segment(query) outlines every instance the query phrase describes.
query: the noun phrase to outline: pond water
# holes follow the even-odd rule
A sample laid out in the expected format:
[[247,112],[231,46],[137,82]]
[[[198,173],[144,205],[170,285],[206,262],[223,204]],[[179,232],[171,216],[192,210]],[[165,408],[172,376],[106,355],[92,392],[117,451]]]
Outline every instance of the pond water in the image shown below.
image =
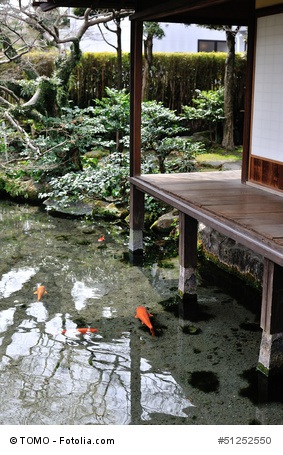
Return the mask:
[[[179,316],[176,295],[178,280],[178,257],[164,258],[166,247],[158,245],[154,254],[146,255],[142,264],[134,264],[128,256],[128,232],[117,224],[98,220],[64,219],[51,216],[37,207],[5,201],[0,201],[1,240],[0,285],[0,425],[85,425],[89,424],[150,425],[165,424],[186,425],[283,424],[283,404],[281,387],[272,387],[272,391],[256,372],[261,333],[259,329],[259,296],[222,274],[218,283],[215,268],[200,266],[198,298],[199,310],[193,319],[184,321]],[[153,315],[152,320],[156,333],[154,338],[135,316],[135,309],[144,304]],[[38,285],[45,285],[47,292],[39,302],[35,293]],[[98,332],[80,334],[76,328],[97,328]],[[106,238],[103,242],[97,241],[102,235]]]

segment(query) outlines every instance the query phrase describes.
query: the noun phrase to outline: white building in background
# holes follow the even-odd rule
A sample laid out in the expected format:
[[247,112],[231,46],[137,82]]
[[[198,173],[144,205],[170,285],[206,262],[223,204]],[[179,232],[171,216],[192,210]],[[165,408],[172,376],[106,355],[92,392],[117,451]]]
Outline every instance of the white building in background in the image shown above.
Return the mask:
[[[210,30],[196,25],[191,25],[187,26],[183,24],[165,23],[159,23],[165,33],[165,37],[160,40],[154,39],[153,52],[199,52],[226,51],[226,39],[225,32],[221,31]],[[94,26],[88,30],[81,42],[81,48],[83,52],[115,52],[115,49],[105,42],[98,27]],[[130,52],[130,20],[127,18],[122,21],[122,48],[123,52]],[[236,37],[236,52],[241,52],[245,51],[245,45],[246,29],[242,28]],[[110,32],[101,24],[101,28],[107,41],[116,47],[116,34]],[[71,35],[77,25],[77,20],[71,20],[69,31],[65,31],[66,35]],[[109,27],[114,30],[116,26],[110,22]]]
[[[226,35],[224,31],[211,30],[195,25],[175,24],[173,23],[165,24],[160,23],[165,33],[165,37],[161,40],[154,39],[154,52],[226,52],[227,49],[226,44]],[[246,29],[243,28],[236,36],[236,52],[241,52],[245,51],[245,45]]]

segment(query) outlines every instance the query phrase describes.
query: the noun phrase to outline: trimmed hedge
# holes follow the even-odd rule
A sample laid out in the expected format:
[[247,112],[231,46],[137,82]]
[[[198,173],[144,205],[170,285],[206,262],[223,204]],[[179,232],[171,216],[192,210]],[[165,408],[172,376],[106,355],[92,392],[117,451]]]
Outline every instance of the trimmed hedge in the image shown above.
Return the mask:
[[7,63],[0,65],[0,79],[3,78],[4,80],[8,73],[10,81],[11,78],[18,79],[26,77],[23,68],[25,64],[29,62],[34,65],[39,75],[51,76],[54,69],[54,62],[58,55],[58,52],[54,51],[42,52],[44,51],[35,51],[23,55],[22,60],[23,64],[14,62]]
[[[211,90],[223,85],[224,80],[226,53],[155,53],[153,57],[153,65],[149,95],[149,99],[163,102],[166,107],[180,112],[182,105],[190,105],[195,95],[195,90]],[[83,107],[93,104],[93,100],[105,96],[105,87],[116,88],[116,53],[84,53],[80,63],[74,72],[70,92],[70,96],[76,106]],[[241,54],[236,54],[235,77],[236,75],[235,104],[236,109],[241,108],[243,104],[246,68],[246,58]],[[130,57],[128,53],[123,55],[123,87],[129,90]]]
[[[76,69],[74,70],[70,88],[70,97],[74,104],[82,108],[86,107],[93,104],[93,100],[97,98],[100,99],[106,96],[105,87],[116,88],[117,86],[117,58],[115,53],[106,52],[104,53],[92,53],[88,52],[83,54],[80,62]],[[128,53],[124,53],[122,57],[123,73],[123,88],[129,89],[130,65],[130,57]]]
[[[180,113],[182,105],[191,105],[192,100],[195,96],[195,90],[211,90],[223,85],[225,68],[226,53],[154,53],[149,98],[153,100],[160,101],[167,107]],[[106,95],[105,87],[117,88],[117,58],[115,53],[94,53],[88,52],[83,54],[80,63],[74,71],[70,83],[69,95],[74,104],[82,108],[93,105],[96,98],[100,99]],[[236,79],[235,96],[235,110],[243,109],[246,66],[246,57],[242,54],[236,54],[236,60],[235,75]],[[54,52],[33,52],[23,57],[35,64],[39,74],[50,76],[54,68],[54,60],[58,54]],[[130,53],[123,53],[123,88],[129,91],[130,77]],[[11,66],[0,65],[0,79],[2,71],[8,71],[11,75]],[[14,65],[15,77],[23,77],[18,68]]]
[[[227,53],[182,53],[162,54],[156,53],[153,62],[154,67],[150,90],[150,98],[162,101],[167,106],[171,109],[181,110],[182,105],[191,105],[192,99],[195,98],[195,90],[209,90],[216,89],[224,84],[225,62]],[[237,100],[237,104],[241,104],[242,102],[246,68],[246,59],[240,54],[236,54],[236,61],[235,69],[236,77],[236,88],[235,92],[241,98]]]

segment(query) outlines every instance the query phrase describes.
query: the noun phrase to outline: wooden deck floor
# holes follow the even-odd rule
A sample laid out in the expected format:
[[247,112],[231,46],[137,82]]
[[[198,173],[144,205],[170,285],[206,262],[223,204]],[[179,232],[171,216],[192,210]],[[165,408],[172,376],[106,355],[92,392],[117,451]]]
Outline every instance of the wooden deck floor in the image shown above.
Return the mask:
[[143,175],[130,178],[131,183],[138,189],[159,199],[173,207],[207,225],[276,263],[283,266],[283,196],[268,192],[266,190],[241,183],[240,171],[220,171],[215,172]]

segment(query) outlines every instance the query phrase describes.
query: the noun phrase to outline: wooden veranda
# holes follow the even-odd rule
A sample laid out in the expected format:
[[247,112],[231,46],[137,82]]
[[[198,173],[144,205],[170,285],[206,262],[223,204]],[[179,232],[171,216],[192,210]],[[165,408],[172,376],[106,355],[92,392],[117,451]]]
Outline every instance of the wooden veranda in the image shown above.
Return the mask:
[[242,184],[240,171],[210,172],[163,174],[141,175],[130,179],[131,183],[140,190],[168,204],[189,216],[213,228],[263,256],[283,266],[283,199],[280,195],[265,191],[261,188]]
[[[262,35],[266,32],[273,34],[274,24],[278,22],[276,33],[280,34],[283,2],[265,1],[245,1],[240,7],[239,2],[227,0],[185,2],[181,0],[177,4],[172,1],[146,8],[139,4],[138,12],[132,17],[131,38],[131,134],[130,139],[131,167],[130,172],[131,194],[130,221],[130,251],[138,253],[143,247],[144,193],[149,194],[179,210],[179,258],[180,262],[179,285],[179,293],[188,304],[196,299],[190,298],[197,295],[196,279],[198,223],[200,221],[256,252],[262,255],[264,262],[261,317],[262,338],[259,357],[258,368],[266,374],[274,373],[283,367],[283,192],[281,186],[282,164],[276,160],[281,150],[281,136],[274,141],[272,136],[266,141],[271,127],[267,127],[267,121],[259,115],[266,112],[267,119],[274,114],[273,110],[277,105],[267,102],[263,88],[271,80],[261,75],[260,71],[265,71],[265,66],[270,62],[260,62],[259,70],[255,72],[255,48],[257,25],[263,28],[257,48],[259,57],[263,60],[266,53],[260,54],[260,48],[266,44]],[[224,6],[228,8],[224,13],[225,19],[230,23],[235,20],[235,15],[229,8],[234,7],[245,14],[239,19],[239,23],[248,25],[249,31],[243,148],[242,171],[234,173],[228,172],[154,175],[141,175],[141,111],[142,61],[142,30],[144,20],[161,20],[182,21],[181,16],[187,13],[189,18],[199,13],[199,24],[209,17],[220,21]],[[256,151],[258,147],[262,156],[269,155],[269,144],[276,144],[272,153],[276,159],[265,159],[257,156]],[[254,76],[259,73],[257,89],[259,94],[255,92]],[[216,16],[210,16],[211,7]],[[261,20],[270,17],[270,22]],[[279,41],[277,36],[271,42]],[[253,128],[253,118],[257,120]],[[260,99],[257,106],[255,99]],[[261,145],[266,147],[260,151]],[[259,10],[257,19],[256,8]]]
[[[283,310],[283,197],[279,194],[250,184],[242,185],[240,171],[208,172],[141,175],[130,178],[132,189],[132,205],[131,209],[133,229],[129,248],[136,252],[142,248],[143,206],[144,194],[148,194],[179,210],[180,231],[179,246],[180,273],[179,280],[179,294],[190,304],[190,296],[197,295],[196,280],[198,223],[201,222],[257,253],[264,257],[264,268],[261,315],[261,327],[263,331],[259,357],[259,368],[268,374],[272,369],[272,362],[275,356],[277,361],[282,351]],[[133,204],[138,204],[138,210]]]

